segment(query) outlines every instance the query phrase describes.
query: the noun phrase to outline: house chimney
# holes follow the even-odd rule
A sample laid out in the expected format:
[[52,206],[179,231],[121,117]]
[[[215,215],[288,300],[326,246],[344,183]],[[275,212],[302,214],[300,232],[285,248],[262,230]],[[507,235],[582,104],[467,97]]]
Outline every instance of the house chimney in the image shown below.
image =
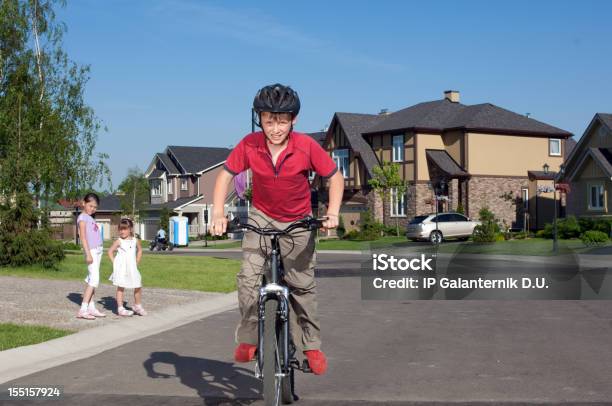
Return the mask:
[[448,100],[455,103],[459,103],[460,101],[460,92],[455,90],[447,90],[445,91],[444,92],[444,98]]
[[387,115],[391,113],[389,113],[387,108],[384,108],[380,110],[379,115]]

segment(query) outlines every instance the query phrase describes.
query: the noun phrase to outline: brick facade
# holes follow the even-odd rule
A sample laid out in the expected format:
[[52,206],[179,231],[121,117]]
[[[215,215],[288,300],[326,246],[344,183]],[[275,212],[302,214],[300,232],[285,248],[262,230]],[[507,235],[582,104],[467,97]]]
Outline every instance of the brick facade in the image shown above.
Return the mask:
[[466,211],[466,215],[474,219],[478,219],[480,208],[487,206],[493,213],[503,226],[504,219],[508,227],[521,227],[522,206],[518,207],[502,197],[504,193],[511,192],[512,196],[521,196],[521,188],[527,188],[529,183],[528,178],[504,177],[474,177],[469,180],[468,193],[469,211]]
[[[461,183],[455,178],[449,183],[448,192],[449,200],[442,203],[441,211],[456,211],[460,200],[466,215],[474,219],[479,219],[479,210],[486,205],[500,221],[500,225],[505,220],[508,227],[518,228],[522,226],[522,205],[517,206],[501,195],[510,192],[513,197],[521,196],[521,188],[528,188],[529,182],[528,178],[508,177],[474,177],[467,181]],[[397,219],[402,230],[414,216],[435,213],[436,209],[434,199],[434,193],[429,184],[421,183],[408,183],[407,190],[406,216],[398,217],[390,217],[390,202],[388,198],[383,202],[380,196],[372,190],[357,193],[367,200],[367,207],[377,220],[388,226],[395,226]]]

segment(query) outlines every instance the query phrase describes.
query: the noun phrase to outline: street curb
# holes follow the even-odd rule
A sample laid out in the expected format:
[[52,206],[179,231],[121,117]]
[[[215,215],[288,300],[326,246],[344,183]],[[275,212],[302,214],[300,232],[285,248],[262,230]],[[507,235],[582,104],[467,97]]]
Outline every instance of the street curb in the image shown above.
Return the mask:
[[33,345],[14,348],[0,352],[0,384],[47,369],[78,360],[90,357],[119,346],[219,313],[236,308],[238,304],[236,291],[230,293],[184,305],[173,306],[161,312],[150,314],[144,317],[136,316],[107,325],[89,329],[64,337]]
[[[196,253],[213,253],[236,252],[242,252],[241,248],[215,249],[201,248],[187,248],[183,249],[175,249],[174,252],[189,253],[191,252]],[[361,255],[363,251],[349,250],[318,250],[317,248],[316,252],[320,254],[340,254],[357,255]]]

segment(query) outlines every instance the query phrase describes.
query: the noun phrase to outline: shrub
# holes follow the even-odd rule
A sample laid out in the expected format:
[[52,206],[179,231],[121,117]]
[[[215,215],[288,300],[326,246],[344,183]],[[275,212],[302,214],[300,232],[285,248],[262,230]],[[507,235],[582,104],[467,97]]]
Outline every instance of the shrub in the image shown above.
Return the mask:
[[383,232],[385,236],[397,236],[397,227],[395,226],[384,226],[383,228]]
[[612,219],[595,219],[586,217],[582,217],[578,219],[578,223],[580,227],[581,232],[583,233],[590,230],[599,231],[608,234],[609,236],[612,228]]
[[608,241],[609,239],[607,234],[601,231],[594,230],[590,230],[583,233],[580,238],[585,245],[596,245],[604,243]]
[[357,239],[366,241],[373,240],[380,238],[384,231],[385,227],[382,223],[377,222],[371,215],[370,211],[366,211],[361,213],[360,220],[360,228],[359,233]]
[[525,239],[529,236],[528,235],[526,232],[522,231],[520,232],[516,232],[518,233],[513,234],[513,239],[522,240],[520,239]]
[[[589,230],[590,228],[583,229],[582,227],[592,227],[595,223],[591,221],[578,221],[575,216],[568,216],[566,219],[557,219],[557,237],[560,239],[564,239],[579,238],[582,232]],[[547,223],[543,230],[538,231],[539,236],[549,239],[553,239],[554,229],[554,223]]]
[[506,233],[497,233],[495,236],[495,242],[497,242],[504,241],[508,239]]
[[465,214],[464,208],[461,202],[459,202],[457,206],[456,212],[461,214]]
[[358,230],[352,230],[350,231],[344,235],[343,239],[352,240],[357,240],[359,235],[359,234]]
[[337,236],[342,239],[344,236],[346,232],[346,231],[342,214],[339,216],[338,225],[336,229]]
[[[473,234],[473,240],[476,242],[493,242],[498,241],[497,236],[500,232],[500,228],[497,220],[494,215],[487,207],[483,207],[479,212],[479,218],[482,224],[475,226]],[[503,234],[501,236],[502,240],[504,239]]]
[[65,257],[63,243],[52,239],[50,229],[46,227],[38,229],[36,225],[39,211],[34,208],[32,197],[26,193],[19,193],[15,197],[13,206],[4,205],[0,207],[0,266],[19,266],[39,264],[46,268],[52,268]]
[[567,218],[558,220],[557,223],[557,232],[558,238],[565,239],[578,238],[581,233],[581,229],[579,224],[575,216],[568,216]]
[[61,242],[52,240],[48,231],[44,230],[37,230],[33,229],[26,232],[11,236],[5,235],[0,238],[0,266],[11,266],[15,267],[35,264],[39,264],[46,268],[52,268],[59,262],[65,258],[63,245]]
[[551,238],[553,237],[549,236],[548,237],[547,230],[543,229],[544,230],[538,230],[535,235],[538,238]]
[[63,245],[63,249],[68,250],[80,250],[81,248],[81,246],[73,242],[64,242]]

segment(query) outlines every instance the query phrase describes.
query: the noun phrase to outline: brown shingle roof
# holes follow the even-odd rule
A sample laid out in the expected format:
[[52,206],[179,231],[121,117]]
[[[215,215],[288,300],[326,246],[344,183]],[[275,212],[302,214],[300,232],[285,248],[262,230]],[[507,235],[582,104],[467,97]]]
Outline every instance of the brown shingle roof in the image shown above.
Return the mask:
[[408,129],[429,130],[439,132],[458,128],[475,131],[491,131],[500,133],[545,135],[546,136],[569,137],[573,134],[566,131],[539,121],[524,116],[488,103],[473,105],[466,105],[443,99],[435,101],[421,103],[398,111],[386,116],[370,127],[364,133],[369,134],[408,130]]
[[611,132],[612,130],[612,114],[604,113],[597,113],[597,114],[603,123],[608,127]]
[[336,113],[335,116],[345,132],[347,139],[353,151],[360,156],[370,176],[373,176],[373,168],[379,164],[378,160],[369,144],[365,140],[362,135],[365,130],[375,124],[384,116],[367,114],[349,113]]
[[328,132],[322,131],[321,132],[307,133],[307,135],[308,135],[314,139],[320,145],[322,145],[324,143],[327,133]]
[[433,163],[434,164],[449,177],[470,177],[469,173],[462,168],[448,153],[446,150],[442,150],[426,149],[426,155],[428,163],[429,164]]

